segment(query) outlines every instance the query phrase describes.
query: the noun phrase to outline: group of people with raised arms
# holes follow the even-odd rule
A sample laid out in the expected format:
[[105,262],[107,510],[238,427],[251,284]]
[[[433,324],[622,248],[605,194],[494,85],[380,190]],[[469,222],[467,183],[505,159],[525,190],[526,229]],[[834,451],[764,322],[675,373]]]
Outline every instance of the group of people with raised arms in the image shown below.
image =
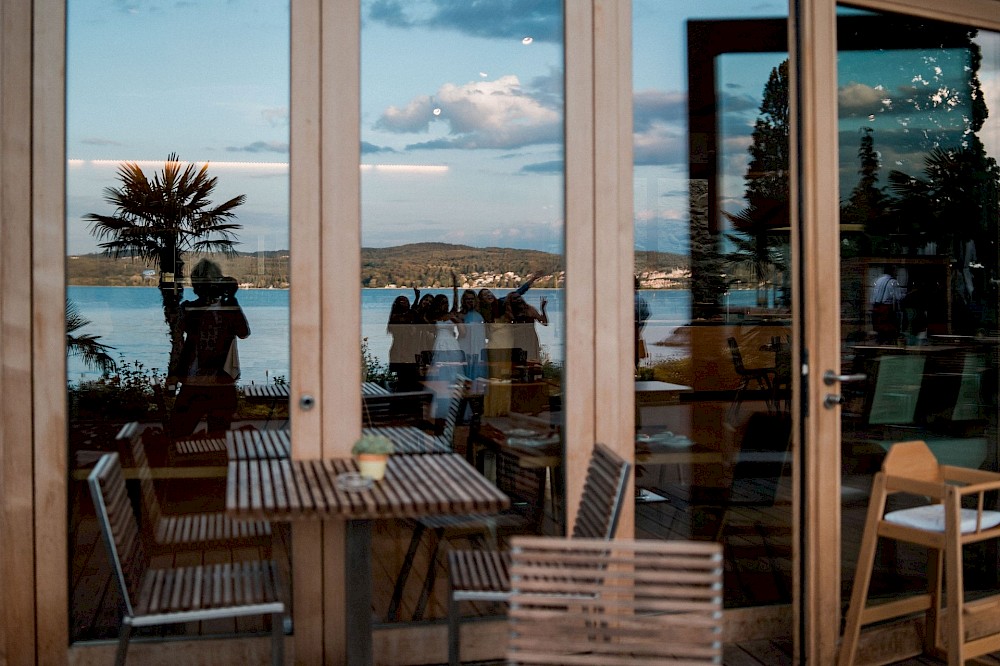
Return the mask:
[[443,294],[421,296],[420,290],[415,287],[413,301],[401,294],[392,303],[386,330],[392,339],[389,354],[389,370],[396,375],[395,391],[418,390],[422,378],[419,360],[424,352],[430,351],[425,379],[450,380],[460,371],[471,379],[487,376],[488,368],[480,361],[483,349],[519,348],[525,351],[529,361],[540,361],[540,350],[535,321],[547,326],[546,300],[542,298],[538,309],[527,303],[523,296],[543,273],[534,273],[514,292],[498,297],[488,288],[478,290],[466,289],[459,298],[458,277],[452,272],[453,296],[451,301]]

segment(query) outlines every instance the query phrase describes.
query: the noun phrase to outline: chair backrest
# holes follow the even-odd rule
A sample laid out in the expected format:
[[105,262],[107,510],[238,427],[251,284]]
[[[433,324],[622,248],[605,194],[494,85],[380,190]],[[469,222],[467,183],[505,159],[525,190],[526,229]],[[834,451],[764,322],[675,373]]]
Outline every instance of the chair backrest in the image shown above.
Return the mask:
[[913,423],[917,412],[919,394],[924,377],[925,357],[914,355],[887,355],[879,358],[875,385],[868,411],[868,422],[872,425]]
[[129,442],[133,460],[139,478],[142,504],[141,508],[143,524],[150,533],[156,528],[162,513],[155,490],[154,482],[142,438],[142,430],[132,432],[129,438]]
[[480,353],[482,362],[491,363],[503,362],[516,363],[524,363],[527,359],[527,350],[518,347],[508,348],[498,348],[484,347]]
[[138,597],[139,587],[149,563],[148,557],[139,533],[134,512],[127,492],[118,453],[108,453],[101,457],[88,477],[88,483],[103,537],[117,582],[129,616],[134,616],[134,604]]
[[745,371],[745,367],[743,363],[742,355],[737,341],[735,337],[729,337],[727,341],[735,371],[742,375]]
[[546,537],[513,537],[512,542],[511,589],[507,664],[588,663],[721,663],[722,645],[723,560],[721,544],[707,541],[685,541],[570,539]]
[[943,475],[937,460],[933,453],[924,441],[897,442],[891,446],[883,462],[882,470],[886,475],[939,484],[944,482]]
[[580,504],[572,531],[572,538],[586,538],[609,539],[614,536],[620,514],[631,466],[628,462],[605,445],[598,443],[594,446],[588,468]]
[[518,456],[501,448],[496,454],[495,461],[496,487],[510,498],[511,506],[504,513],[509,516],[513,514],[519,516],[518,529],[531,533],[540,533],[544,517],[546,472],[546,467],[527,467],[521,465]]
[[462,374],[457,374],[454,378],[451,388],[448,411],[446,415],[444,426],[442,432],[442,437],[454,447],[454,434],[456,426],[460,418],[469,379]]

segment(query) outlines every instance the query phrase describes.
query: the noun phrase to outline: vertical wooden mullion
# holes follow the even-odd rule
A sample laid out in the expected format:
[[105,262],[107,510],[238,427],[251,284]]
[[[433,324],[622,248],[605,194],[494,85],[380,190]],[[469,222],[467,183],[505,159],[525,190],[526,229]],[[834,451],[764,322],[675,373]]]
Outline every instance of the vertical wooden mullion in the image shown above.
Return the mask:
[[564,2],[565,135],[566,305],[564,388],[563,394],[566,436],[566,525],[573,525],[582,490],[581,452],[588,452],[594,443],[595,400],[594,345],[596,327],[594,251],[594,153],[593,6],[591,2]]
[[[347,456],[361,429],[360,280],[361,221],[360,216],[360,1],[350,0],[322,4],[321,81],[320,184],[322,195],[320,248],[321,252],[321,346],[326,352],[322,358],[322,391],[321,454],[326,458]],[[323,524],[323,563],[324,633],[327,639],[324,649],[325,663],[342,664],[346,658],[345,612],[365,612],[369,609],[347,609],[344,591],[346,531],[344,522],[328,521]]]
[[804,347],[809,351],[809,373],[802,381],[809,395],[809,418],[804,421],[802,505],[804,561],[800,620],[805,622],[805,645],[799,646],[807,663],[834,663],[840,626],[829,618],[840,618],[840,475],[827,472],[840,469],[840,410],[823,407],[823,395],[838,388],[824,386],[821,376],[826,369],[840,370],[839,326],[830,325],[840,318],[839,211],[837,132],[836,6],[833,0],[817,0],[793,5],[790,23],[790,55],[792,90],[793,154],[797,168],[792,169],[791,191],[801,233],[801,284]]
[[[34,533],[36,601],[36,656],[38,663],[57,663],[65,660],[69,643],[67,562],[68,556],[67,516],[67,445],[65,302],[65,162],[65,55],[66,9],[64,0],[35,0],[32,4],[34,11],[32,42],[33,55],[31,101],[32,114],[31,141],[31,279],[21,275],[17,280],[31,283],[32,377],[30,394],[33,406],[19,416],[33,415],[33,429],[32,445],[12,447],[33,452],[35,529]],[[5,291],[11,282],[4,280]]]
[[[633,327],[634,309],[633,274],[634,254],[632,202],[632,156],[631,1],[597,0],[595,4],[594,39],[594,159],[595,317],[591,325],[595,327],[595,438],[614,449],[628,461],[634,458],[634,406]],[[625,502],[617,535],[630,537],[634,531],[633,502]],[[600,321],[614,322],[618,325],[597,325]]]
[[[0,584],[4,596],[0,635],[5,640],[0,653],[11,664],[29,664],[35,661],[35,619],[33,487],[32,372],[31,195],[32,3],[13,0],[0,0],[0,82],[3,92],[0,96],[0,245],[0,278],[3,282],[0,303],[0,408],[0,535]],[[18,538],[5,538],[14,533]]]
[[[320,426],[323,403],[320,399],[312,410],[302,410],[298,402],[303,395],[318,397],[321,389],[320,361],[324,351],[321,342],[319,303],[321,299],[320,213],[322,197],[320,177],[320,47],[321,41],[320,0],[295,0],[290,7],[290,158],[289,181],[290,295],[290,415],[293,424],[291,450],[292,458],[313,458],[321,456]],[[299,522],[292,526],[292,567],[294,638],[296,659],[301,663],[322,663],[324,638],[323,557],[322,525],[317,522]]]

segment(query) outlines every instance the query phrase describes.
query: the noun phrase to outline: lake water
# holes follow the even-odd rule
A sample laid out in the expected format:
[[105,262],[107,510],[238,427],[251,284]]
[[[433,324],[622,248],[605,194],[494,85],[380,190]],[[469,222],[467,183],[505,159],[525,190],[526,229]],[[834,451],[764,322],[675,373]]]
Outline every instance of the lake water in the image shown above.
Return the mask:
[[[78,307],[81,315],[92,323],[79,332],[100,336],[103,343],[113,346],[112,356],[130,362],[138,359],[147,369],[156,368],[162,373],[167,365],[169,343],[163,318],[159,291],[153,287],[103,287],[69,286],[66,294]],[[242,382],[270,383],[277,376],[289,377],[289,315],[287,290],[250,290],[240,290],[238,296],[251,328],[251,336],[239,342]],[[643,335],[653,360],[687,355],[684,347],[658,346],[652,343],[669,338],[675,328],[687,323],[690,317],[690,293],[685,290],[645,290],[640,293],[650,306],[651,315]],[[392,301],[401,294],[412,298],[412,289],[363,289],[362,294],[362,329],[360,335],[368,338],[370,352],[381,361],[386,361],[391,338],[386,332],[386,322]],[[531,289],[525,299],[537,308],[541,297],[548,299],[549,326],[536,325],[543,353],[555,363],[562,364],[563,355],[565,298],[563,289]],[[70,381],[97,378],[100,374],[87,369],[79,358],[69,358],[68,375]],[[730,292],[729,301],[732,307],[753,305],[756,297],[752,290]],[[451,290],[426,290],[421,293],[443,293],[451,297]],[[494,290],[499,296],[507,290]]]

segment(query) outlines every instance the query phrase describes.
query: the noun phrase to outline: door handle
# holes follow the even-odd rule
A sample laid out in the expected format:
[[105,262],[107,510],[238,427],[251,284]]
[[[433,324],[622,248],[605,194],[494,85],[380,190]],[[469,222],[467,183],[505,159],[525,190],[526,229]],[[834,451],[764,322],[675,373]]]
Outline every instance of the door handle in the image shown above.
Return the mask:
[[823,376],[823,380],[824,384],[829,386],[838,382],[842,383],[851,382],[859,382],[867,379],[867,374],[862,373],[839,375],[832,370],[827,370]]

